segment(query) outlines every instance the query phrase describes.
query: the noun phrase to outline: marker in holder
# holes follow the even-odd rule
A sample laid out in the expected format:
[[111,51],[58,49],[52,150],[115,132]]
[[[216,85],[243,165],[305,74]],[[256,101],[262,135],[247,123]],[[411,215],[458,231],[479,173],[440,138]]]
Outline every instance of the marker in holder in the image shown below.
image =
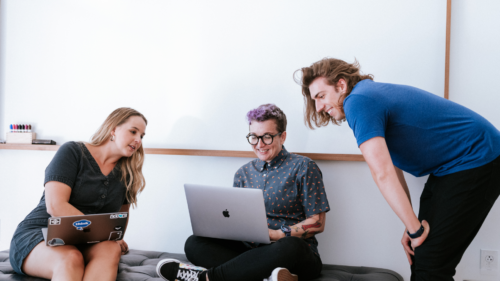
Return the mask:
[[36,133],[32,132],[31,131],[31,125],[27,124],[11,124],[10,127],[10,132],[6,132],[6,143],[9,144],[32,144],[32,141],[37,138],[36,137]]

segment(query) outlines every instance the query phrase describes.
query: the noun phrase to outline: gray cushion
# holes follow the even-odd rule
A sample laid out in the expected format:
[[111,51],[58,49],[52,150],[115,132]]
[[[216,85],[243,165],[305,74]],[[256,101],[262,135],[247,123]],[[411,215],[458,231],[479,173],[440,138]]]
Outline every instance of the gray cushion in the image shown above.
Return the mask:
[[[119,266],[117,280],[122,281],[158,281],[163,279],[157,277],[156,270],[156,265],[161,259],[170,258],[174,258],[189,264],[184,254],[175,254],[163,252],[134,250],[130,250],[127,254],[122,256]],[[321,276],[314,281],[342,281],[346,280],[353,281],[369,280],[374,281],[403,281],[403,278],[397,273],[393,271],[385,269],[366,267],[340,266],[335,265],[324,265]],[[36,278],[19,275],[14,272],[10,264],[8,257],[8,250],[0,251],[0,280],[44,281],[45,279]]]

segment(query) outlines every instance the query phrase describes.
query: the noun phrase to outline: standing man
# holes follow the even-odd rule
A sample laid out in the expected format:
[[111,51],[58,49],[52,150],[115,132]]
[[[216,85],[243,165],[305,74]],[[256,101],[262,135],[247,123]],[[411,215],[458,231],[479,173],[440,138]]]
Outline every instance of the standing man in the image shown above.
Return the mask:
[[[305,121],[311,128],[325,126],[331,122],[338,125],[343,121],[347,121],[355,136],[359,147],[383,196],[406,227],[401,241],[411,266],[412,274],[411,280],[453,280],[455,269],[468,246],[476,235],[498,196],[500,192],[500,132],[482,116],[465,107],[422,90],[408,86],[374,82],[372,75],[360,75],[358,62],[352,64],[336,59],[324,59],[300,70],[302,74],[300,83],[305,101]],[[430,174],[420,199],[420,209],[418,219],[412,208],[409,191],[402,170],[418,177]]]

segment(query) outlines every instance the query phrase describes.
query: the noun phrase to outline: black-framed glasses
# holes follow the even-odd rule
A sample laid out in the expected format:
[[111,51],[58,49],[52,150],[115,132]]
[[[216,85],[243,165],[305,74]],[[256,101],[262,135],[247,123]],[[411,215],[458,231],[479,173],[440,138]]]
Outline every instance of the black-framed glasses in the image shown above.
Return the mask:
[[253,134],[248,134],[246,137],[248,141],[251,145],[257,145],[260,138],[264,144],[269,145],[273,143],[273,138],[282,134],[282,132],[281,132],[274,135],[269,134],[265,134],[261,136],[257,136]]

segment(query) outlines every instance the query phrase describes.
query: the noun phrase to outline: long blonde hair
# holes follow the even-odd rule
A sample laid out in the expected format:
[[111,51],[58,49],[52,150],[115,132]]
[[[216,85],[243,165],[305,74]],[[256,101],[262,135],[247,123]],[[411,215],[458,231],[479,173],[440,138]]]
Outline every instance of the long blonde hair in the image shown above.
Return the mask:
[[[135,207],[137,204],[137,197],[138,193],[142,192],[145,187],[145,179],[142,173],[142,168],[144,160],[144,150],[142,146],[130,157],[121,157],[121,173],[122,175],[121,180],[126,186],[126,196],[128,203]],[[108,141],[111,137],[111,133],[114,129],[127,121],[132,116],[141,116],[147,125],[147,119],[139,112],[131,108],[122,107],[115,110],[110,114],[92,137],[89,144],[93,146],[99,146]]]

